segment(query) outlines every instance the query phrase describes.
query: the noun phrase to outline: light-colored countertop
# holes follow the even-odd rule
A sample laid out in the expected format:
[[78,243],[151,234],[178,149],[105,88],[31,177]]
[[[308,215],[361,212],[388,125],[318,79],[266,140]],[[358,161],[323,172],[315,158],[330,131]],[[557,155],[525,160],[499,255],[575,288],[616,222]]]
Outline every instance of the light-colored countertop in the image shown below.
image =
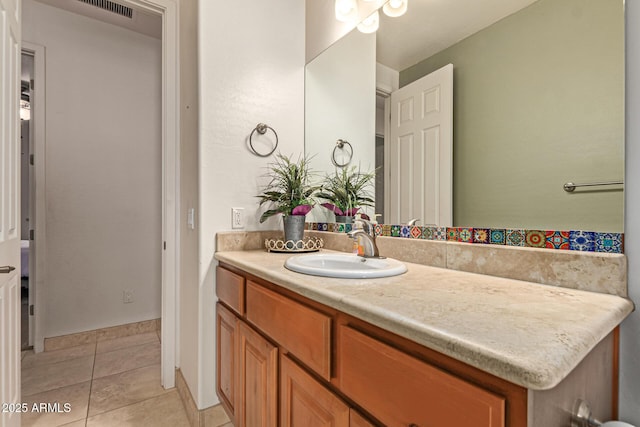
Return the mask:
[[617,296],[549,286],[515,280],[407,263],[408,272],[399,276],[375,279],[338,279],[310,276],[289,271],[282,264],[291,255],[252,250],[219,252],[215,254],[216,259],[304,296],[344,312],[504,379],[532,390],[552,389],[573,370],[581,360],[634,309],[630,300]]

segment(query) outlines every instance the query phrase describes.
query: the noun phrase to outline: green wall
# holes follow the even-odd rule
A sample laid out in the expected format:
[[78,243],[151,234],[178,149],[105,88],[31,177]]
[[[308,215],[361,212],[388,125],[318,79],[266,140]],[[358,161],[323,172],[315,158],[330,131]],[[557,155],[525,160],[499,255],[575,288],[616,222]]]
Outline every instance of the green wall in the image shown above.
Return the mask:
[[449,63],[454,64],[454,225],[462,226],[623,232],[623,193],[619,187],[601,187],[596,191],[579,190],[572,194],[564,192],[562,186],[566,181],[581,182],[622,180],[624,175],[624,16],[622,0],[541,0],[400,73],[400,86],[405,85]]

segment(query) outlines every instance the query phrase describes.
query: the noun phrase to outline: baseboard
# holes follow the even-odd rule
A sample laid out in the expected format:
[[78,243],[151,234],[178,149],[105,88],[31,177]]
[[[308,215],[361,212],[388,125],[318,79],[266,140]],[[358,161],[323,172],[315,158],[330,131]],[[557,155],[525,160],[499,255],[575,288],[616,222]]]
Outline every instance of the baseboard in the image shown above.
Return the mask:
[[49,337],[44,339],[44,351],[52,351],[87,344],[96,343],[101,341],[150,332],[159,332],[161,325],[161,319],[150,320],[126,324],[66,335],[54,337]]
[[216,427],[223,426],[231,421],[230,420],[221,405],[216,405],[202,410],[198,410],[196,403],[182,374],[178,367],[176,370],[175,382],[178,393],[182,400],[191,427]]

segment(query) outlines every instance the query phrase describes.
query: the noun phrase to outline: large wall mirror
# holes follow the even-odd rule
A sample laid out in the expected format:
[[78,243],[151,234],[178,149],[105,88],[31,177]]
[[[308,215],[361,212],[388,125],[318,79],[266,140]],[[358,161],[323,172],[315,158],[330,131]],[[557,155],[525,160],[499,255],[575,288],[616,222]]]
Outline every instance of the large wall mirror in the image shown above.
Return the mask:
[[[393,19],[381,14],[378,32],[366,35],[354,29],[307,64],[305,88],[305,150],[316,170],[330,175],[336,169],[331,159],[338,139],[349,141],[353,149],[351,164],[364,171],[379,169],[375,190],[376,206],[367,212],[370,216],[382,213],[381,223],[406,223],[410,216],[390,219],[391,202],[398,191],[406,199],[411,190],[404,186],[390,189],[389,169],[390,124],[402,114],[419,114],[418,110],[395,112],[391,119],[392,93],[404,89],[448,65],[453,64],[451,192],[452,223],[436,225],[623,232],[623,185],[612,185],[578,188],[572,193],[563,190],[563,183],[622,182],[624,173],[624,0],[451,0],[443,2],[410,0],[407,14]],[[310,220],[324,222],[333,220],[329,213],[319,209]],[[425,225],[431,221],[420,218]]]

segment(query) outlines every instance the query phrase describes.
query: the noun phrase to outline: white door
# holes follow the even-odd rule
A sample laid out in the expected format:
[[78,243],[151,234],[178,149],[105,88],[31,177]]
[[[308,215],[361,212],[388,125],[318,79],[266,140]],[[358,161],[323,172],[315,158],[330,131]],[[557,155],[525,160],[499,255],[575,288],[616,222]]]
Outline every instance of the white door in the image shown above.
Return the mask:
[[388,183],[385,200],[390,200],[387,206],[388,218],[384,221],[393,224],[402,224],[411,219],[418,219],[425,225],[452,226],[452,167],[453,145],[453,64],[448,65],[396,91],[391,94],[391,114],[389,136],[388,162],[385,166],[389,172]]
[[0,165],[0,383],[0,402],[3,406],[0,411],[1,426],[20,426],[20,414],[5,406],[20,403],[20,275],[19,191],[19,111],[20,39],[21,35],[20,18],[20,0],[0,0]]

